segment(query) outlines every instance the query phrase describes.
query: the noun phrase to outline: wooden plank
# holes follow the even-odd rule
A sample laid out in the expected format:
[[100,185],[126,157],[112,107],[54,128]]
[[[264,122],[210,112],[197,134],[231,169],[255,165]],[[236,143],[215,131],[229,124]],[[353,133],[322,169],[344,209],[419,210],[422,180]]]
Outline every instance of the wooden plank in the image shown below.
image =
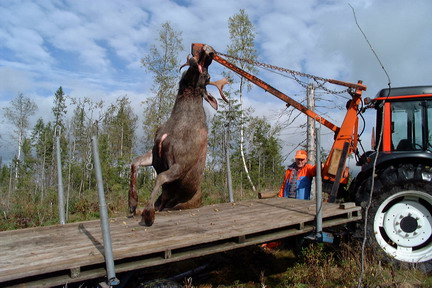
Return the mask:
[[[110,226],[114,258],[122,269],[133,269],[142,265],[156,265],[176,261],[185,257],[197,257],[214,253],[223,249],[233,249],[300,234],[312,231],[315,217],[315,205],[312,201],[281,198],[264,199],[245,201],[232,204],[226,203],[206,206],[196,209],[157,213],[155,224],[151,227],[143,227],[139,225],[140,217],[131,218],[121,217],[110,219]],[[0,232],[0,283],[17,279],[27,278],[37,275],[55,272],[62,276],[52,275],[53,281],[66,281],[64,283],[97,277],[104,271],[103,242],[99,220],[68,224]],[[360,207],[340,209],[337,204],[323,203],[323,227],[338,225],[360,219]],[[81,268],[95,264],[92,273]],[[80,274],[73,273],[81,269]],[[70,277],[72,272],[75,278]],[[182,254],[186,248],[187,253]]]
[[341,209],[345,209],[354,208],[356,206],[354,202],[348,202],[344,203],[341,203],[340,206]]

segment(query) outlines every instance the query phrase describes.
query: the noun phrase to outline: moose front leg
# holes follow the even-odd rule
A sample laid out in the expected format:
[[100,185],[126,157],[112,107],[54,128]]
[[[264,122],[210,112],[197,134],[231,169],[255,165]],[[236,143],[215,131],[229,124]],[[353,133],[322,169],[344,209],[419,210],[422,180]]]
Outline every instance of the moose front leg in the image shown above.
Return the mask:
[[142,213],[142,219],[139,224],[143,226],[152,226],[154,222],[155,216],[155,204],[156,198],[163,184],[172,182],[180,178],[184,172],[182,170],[180,164],[174,164],[167,170],[157,175],[155,185],[151,194],[150,199],[144,209]]
[[128,195],[128,199],[129,215],[131,217],[135,215],[135,213],[138,203],[138,195],[136,185],[137,171],[139,166],[151,166],[152,164],[152,151],[150,151],[145,154],[138,157],[132,162],[131,167],[131,173],[130,186]]

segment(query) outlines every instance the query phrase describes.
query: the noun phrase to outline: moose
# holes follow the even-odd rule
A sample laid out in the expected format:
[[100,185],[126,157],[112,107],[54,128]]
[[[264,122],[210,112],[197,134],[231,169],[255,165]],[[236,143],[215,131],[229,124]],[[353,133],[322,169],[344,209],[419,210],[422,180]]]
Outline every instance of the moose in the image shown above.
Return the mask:
[[[212,61],[215,51],[210,46],[202,45],[197,48],[192,48],[192,57],[188,57],[186,63],[180,67],[180,71],[184,66],[189,66],[188,70],[184,72],[179,83],[179,87],[174,106],[169,119],[157,129],[152,150],[136,158],[131,165],[131,174],[129,194],[129,213],[134,216],[138,203],[138,197],[136,185],[137,170],[138,166],[153,166],[157,174],[154,187],[151,193],[150,199],[143,209],[140,225],[152,226],[154,222],[155,211],[186,209],[200,207],[202,198],[201,185],[205,165],[208,140],[208,130],[203,103],[204,98],[216,111],[218,107],[217,100],[205,89],[208,84],[215,85],[218,89],[223,100],[229,102],[223,93],[223,86],[229,82],[225,79],[210,83],[210,76],[208,72],[208,68]],[[162,186],[162,194],[155,200]]]

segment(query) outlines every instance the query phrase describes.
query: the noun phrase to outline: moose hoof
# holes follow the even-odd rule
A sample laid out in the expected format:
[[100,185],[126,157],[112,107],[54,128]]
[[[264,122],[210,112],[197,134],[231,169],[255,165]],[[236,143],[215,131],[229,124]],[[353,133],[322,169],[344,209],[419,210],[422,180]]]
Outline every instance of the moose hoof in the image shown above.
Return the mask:
[[153,208],[145,208],[142,214],[142,219],[139,224],[143,226],[152,226],[154,222],[155,216],[155,209]]
[[129,218],[131,218],[135,216],[137,214],[135,214],[137,206],[131,206],[133,207],[129,207],[129,214],[126,216]]

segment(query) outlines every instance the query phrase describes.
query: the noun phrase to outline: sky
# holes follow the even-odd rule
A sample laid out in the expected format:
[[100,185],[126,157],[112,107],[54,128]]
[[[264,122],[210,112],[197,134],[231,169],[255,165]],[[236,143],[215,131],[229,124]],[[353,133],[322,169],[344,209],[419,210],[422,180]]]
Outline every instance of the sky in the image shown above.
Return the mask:
[[[432,0],[339,0],[273,0],[269,1],[247,0],[221,0],[217,1],[195,0],[143,0],[139,1],[77,0],[62,1],[46,0],[0,0],[0,108],[9,107],[10,101],[21,93],[38,104],[38,112],[30,119],[33,123],[40,117],[51,122],[51,109],[55,92],[61,85],[66,95],[77,98],[83,97],[110,102],[127,94],[138,114],[142,114],[142,100],[152,95],[152,76],[140,65],[140,59],[147,54],[150,46],[156,44],[162,24],[168,21],[175,31],[181,32],[185,50],[178,54],[185,59],[190,50],[190,43],[207,43],[217,51],[224,52],[230,43],[228,20],[243,8],[254,26],[256,37],[257,61],[315,75],[355,83],[361,79],[368,88],[363,96],[373,98],[380,89],[388,87],[389,80],[356,23],[353,8],[360,26],[389,76],[392,87],[423,85],[432,84],[432,16]],[[284,118],[276,117],[286,107],[283,102],[257,87],[245,94],[244,104],[253,108],[256,116],[264,116],[276,123]],[[261,70],[258,75],[270,84],[298,101],[304,101],[305,88],[293,80]],[[11,127],[3,119],[3,109],[0,109],[0,156],[5,161],[17,152],[11,139]],[[332,109],[317,108],[317,113],[325,113],[336,125],[341,123],[345,111],[334,108],[347,100],[343,97],[325,94],[326,105]],[[304,137],[301,130],[286,128],[281,134],[283,152],[289,160],[294,146]],[[365,113],[367,124],[362,140],[366,149],[370,148],[370,133],[375,120],[373,111]],[[222,78],[222,67],[214,62],[209,69],[213,81]],[[322,128],[325,136],[321,146],[328,147],[332,142],[331,133]],[[304,116],[299,118],[293,127],[306,121]]]

